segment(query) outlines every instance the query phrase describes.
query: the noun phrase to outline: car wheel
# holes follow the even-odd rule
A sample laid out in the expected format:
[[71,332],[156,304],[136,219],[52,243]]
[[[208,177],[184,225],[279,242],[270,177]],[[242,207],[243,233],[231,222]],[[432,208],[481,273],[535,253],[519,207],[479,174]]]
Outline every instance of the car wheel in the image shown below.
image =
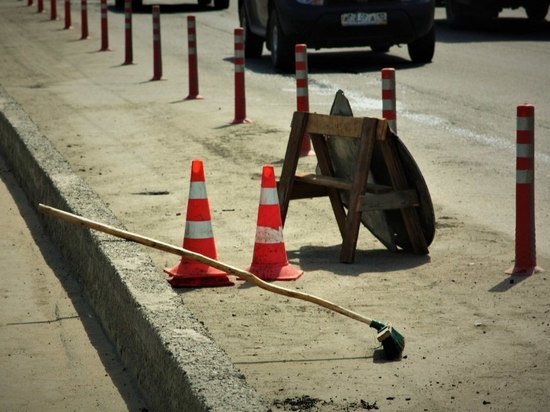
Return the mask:
[[263,48],[263,39],[259,36],[255,34],[251,31],[247,20],[245,7],[243,3],[240,7],[239,12],[240,25],[244,29],[245,47],[245,58],[257,58],[261,57]]
[[446,19],[448,24],[451,28],[458,29],[462,29],[467,27],[470,22],[469,17],[465,10],[463,5],[459,4],[456,0],[445,0]]
[[435,47],[435,31],[433,25],[429,32],[425,35],[408,44],[408,49],[409,55],[411,59],[414,63],[427,63],[431,62],[434,55]]
[[549,4],[545,3],[541,1],[533,1],[525,5],[526,13],[530,21],[536,22],[540,22],[544,21],[549,9]]
[[269,23],[269,32],[268,36],[271,54],[272,66],[277,70],[285,72],[291,72],[293,68],[295,59],[294,52],[294,46],[283,32],[279,22],[276,9],[274,8],[270,14]]
[[229,6],[229,0],[214,0],[214,7],[217,9],[227,9]]

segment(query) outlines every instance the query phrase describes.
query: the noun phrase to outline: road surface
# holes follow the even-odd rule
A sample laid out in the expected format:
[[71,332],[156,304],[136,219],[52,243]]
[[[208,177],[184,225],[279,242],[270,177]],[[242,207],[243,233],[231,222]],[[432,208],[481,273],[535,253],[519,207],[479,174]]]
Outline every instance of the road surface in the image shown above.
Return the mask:
[[[548,283],[545,273],[512,282],[503,273],[514,260],[515,106],[525,102],[536,105],[536,204],[538,264],[550,268],[549,202],[550,152],[550,107],[547,70],[550,59],[550,24],[534,27],[526,23],[521,11],[509,11],[484,31],[458,32],[448,29],[438,8],[436,26],[438,44],[433,64],[418,66],[410,64],[405,48],[393,48],[385,56],[358,50],[310,52],[310,111],[328,113],[335,91],[343,89],[357,116],[381,116],[380,68],[393,67],[397,69],[398,133],[417,161],[427,181],[436,210],[437,232],[428,258],[387,252],[364,228],[361,233],[355,265],[338,264],[340,237],[327,200],[303,200],[291,205],[284,235],[290,261],[307,272],[300,280],[287,286],[320,295],[369,316],[390,320],[408,337],[404,360],[388,364],[376,357],[376,340],[366,327],[301,302],[289,301],[243,285],[239,287],[181,291],[182,304],[189,305],[259,393],[281,409],[306,395],[322,400],[315,405],[322,411],[360,409],[362,400],[387,410],[502,409],[542,410],[550,406],[547,390],[550,373]],[[123,14],[113,9],[109,14],[111,52],[99,52],[99,2],[90,2],[90,39],[80,41],[78,8],[73,7],[73,30],[63,30],[61,21],[54,22],[16,0],[0,3],[0,81],[80,175],[103,199],[130,230],[176,244],[182,241],[191,159],[203,158],[219,259],[243,268],[251,263],[262,164],[272,163],[280,173],[293,110],[296,106],[294,76],[272,73],[267,54],[259,61],[247,61],[246,82],[247,115],[253,123],[233,126],[233,29],[237,23],[236,3],[223,12],[191,5],[165,8],[162,17],[163,81],[153,81],[151,14],[133,14],[135,64],[124,66]],[[191,14],[197,17],[200,94],[204,100],[188,101],[185,16]],[[173,257],[149,251],[160,270],[175,263]],[[315,168],[315,158],[304,158],[303,168]]]

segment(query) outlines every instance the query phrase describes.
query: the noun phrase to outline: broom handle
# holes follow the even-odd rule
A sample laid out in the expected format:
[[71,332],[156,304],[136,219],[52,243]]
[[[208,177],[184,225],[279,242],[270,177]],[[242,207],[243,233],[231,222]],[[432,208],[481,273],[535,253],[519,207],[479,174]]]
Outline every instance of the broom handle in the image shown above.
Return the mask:
[[242,278],[251,283],[265,290],[281,295],[306,301],[316,304],[325,308],[366,324],[370,325],[374,321],[368,318],[348,309],[316,296],[286,288],[266,282],[251,273],[210,258],[201,254],[127,231],[123,230],[66,212],[43,204],[38,204],[38,210],[42,213],[60,218],[69,222],[83,226],[118,237],[166,252],[181,256],[210,266],[223,271],[229,274]]

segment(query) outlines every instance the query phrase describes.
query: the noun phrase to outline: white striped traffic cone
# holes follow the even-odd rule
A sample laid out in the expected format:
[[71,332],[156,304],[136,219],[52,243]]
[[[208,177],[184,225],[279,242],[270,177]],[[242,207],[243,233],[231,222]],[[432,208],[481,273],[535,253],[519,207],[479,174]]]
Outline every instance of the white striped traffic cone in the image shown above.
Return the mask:
[[282,231],[282,224],[274,171],[273,166],[267,165],[263,167],[260,202],[258,212],[256,233],[254,251],[252,263],[248,270],[263,280],[294,280],[300,277],[304,272],[295,268],[288,263]]
[[[191,178],[187,210],[183,248],[206,256],[213,259],[217,260],[216,247],[212,229],[209,202],[207,197],[203,164],[201,160],[192,160]],[[208,287],[233,285],[226,273],[205,264],[182,257],[179,263],[170,269],[166,268],[164,272],[168,275],[167,280],[173,287]]]

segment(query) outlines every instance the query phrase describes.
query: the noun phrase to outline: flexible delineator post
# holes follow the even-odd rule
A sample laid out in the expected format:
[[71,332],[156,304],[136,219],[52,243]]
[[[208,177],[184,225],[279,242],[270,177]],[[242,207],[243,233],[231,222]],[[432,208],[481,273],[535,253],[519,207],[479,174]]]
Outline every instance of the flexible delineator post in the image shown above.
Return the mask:
[[383,106],[382,113],[382,117],[388,121],[388,124],[394,133],[397,133],[396,120],[396,92],[395,69],[391,68],[383,68],[381,72],[382,84],[382,102]]
[[246,108],[245,85],[245,67],[244,44],[244,29],[240,27],[234,29],[234,66],[235,74],[234,72],[235,106],[235,116],[232,124],[248,123],[251,121],[246,118]]
[[87,0],[81,0],[81,39],[87,39],[89,36],[88,29],[88,25],[87,4]]
[[124,65],[128,65],[133,64],[133,47],[132,36],[133,38],[132,31],[132,0],[125,0],[124,6],[125,18],[125,56]]
[[[309,112],[309,100],[308,77],[308,69],[307,44],[295,44],[295,67],[296,91],[297,111],[302,112]],[[300,151],[300,156],[306,156],[314,154],[311,148],[310,137],[306,133],[302,140]]]
[[535,221],[535,198],[534,147],[535,141],[534,124],[535,106],[527,104],[517,106],[516,149],[516,216],[515,239],[515,265],[505,272],[512,275],[529,275],[543,270],[536,265]]
[[100,51],[109,51],[108,30],[107,4],[107,0],[101,0],[100,12],[101,18],[101,44]]
[[197,53],[197,47],[196,24],[195,16],[188,16],[187,19],[188,51],[188,64],[189,86],[189,94],[186,98],[186,100],[195,99],[203,99],[199,94],[198,70]]
[[50,0],[50,20],[57,20],[57,4],[56,0]]
[[64,18],[65,24],[64,29],[66,29],[66,30],[71,28],[71,7],[70,0],[65,0],[64,3]]
[[152,8],[153,30],[153,58],[154,72],[152,80],[161,80],[162,76],[162,63],[161,40],[160,11],[160,6],[154,5]]
[[307,51],[307,46],[304,44],[295,44],[295,66],[296,88],[297,107],[297,111],[302,112],[309,112],[308,76]]

